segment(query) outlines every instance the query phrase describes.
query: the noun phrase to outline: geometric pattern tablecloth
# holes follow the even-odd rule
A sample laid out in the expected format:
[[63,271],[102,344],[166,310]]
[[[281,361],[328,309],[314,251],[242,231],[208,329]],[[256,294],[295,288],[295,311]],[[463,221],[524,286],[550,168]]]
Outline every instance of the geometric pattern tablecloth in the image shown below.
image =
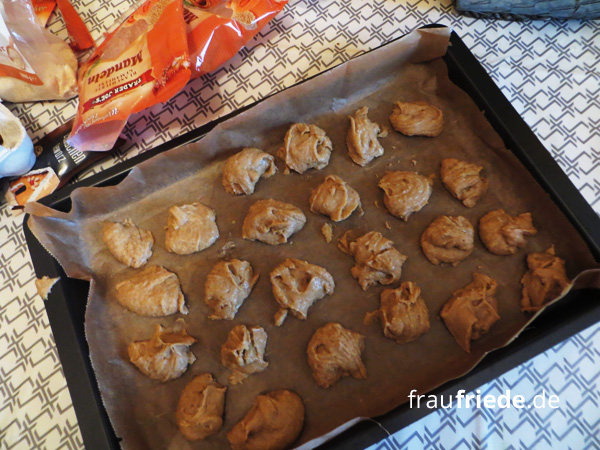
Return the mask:
[[448,449],[475,450],[486,448],[491,450],[502,449],[540,450],[544,449],[577,450],[600,448],[600,327],[595,325],[574,336],[479,388],[482,396],[490,394],[497,397],[510,389],[511,395],[522,395],[528,405],[536,395],[557,395],[560,399],[558,408],[503,409],[499,408],[451,408],[438,410],[369,448],[369,450],[395,450]]
[[[534,21],[512,22],[459,17],[449,0],[415,0],[409,3],[390,0],[290,0],[286,9],[242,51],[220,69],[192,82],[169,102],[132,116],[124,134],[128,141],[127,151],[112,156],[86,174],[94,173],[218,117],[315,74],[430,22],[453,27],[588,201],[600,212],[600,21]],[[372,448],[445,448],[599,448],[598,381],[600,377],[600,325],[596,325],[479,389],[490,392],[510,386],[526,397],[535,395],[542,387],[561,396],[561,408],[550,413],[543,410],[442,410],[432,414]],[[22,230],[22,217],[12,217],[4,204],[0,206],[0,449],[81,449],[82,441],[41,298],[35,295],[33,270]],[[26,126],[34,141],[74,116],[76,101],[13,105],[8,105]],[[96,39],[130,6],[130,0],[82,0],[74,1]],[[54,17],[49,28],[60,36],[67,36],[61,20]]]

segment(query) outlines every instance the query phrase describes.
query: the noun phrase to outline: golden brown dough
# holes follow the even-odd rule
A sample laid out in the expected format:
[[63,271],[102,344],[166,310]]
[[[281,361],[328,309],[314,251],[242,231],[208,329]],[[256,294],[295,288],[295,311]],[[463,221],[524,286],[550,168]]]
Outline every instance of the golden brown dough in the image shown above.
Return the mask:
[[368,107],[363,107],[356,111],[354,115],[349,117],[351,124],[347,136],[347,143],[349,156],[355,163],[361,166],[365,166],[375,158],[384,155],[384,149],[378,140],[378,137],[384,137],[380,135],[381,129],[378,124],[370,121],[368,117]]
[[186,439],[193,441],[206,439],[207,437],[216,433],[222,428],[225,396],[227,388],[216,382],[211,374],[205,373],[197,376],[185,386],[179,399],[176,414],[176,421],[179,429]]
[[116,285],[116,298],[122,306],[139,315],[153,317],[170,315],[179,312],[187,315],[188,311],[185,305],[184,298],[177,275],[160,266],[150,266],[136,272],[132,276]]
[[432,192],[432,186],[433,182],[431,178],[420,175],[416,172],[402,171],[394,171],[386,174],[380,181],[378,185],[384,192],[384,203],[389,212],[393,215],[405,221],[414,213],[420,211],[428,202]]
[[201,203],[196,202],[191,204],[169,207],[166,232],[165,245],[166,249],[170,252],[182,255],[186,255],[201,251],[211,246],[219,238],[219,231],[216,222],[216,214],[212,209]]
[[277,156],[285,162],[287,168],[291,169],[299,173],[303,173],[307,170],[314,168],[320,170],[328,165],[332,149],[332,145],[331,141],[327,136],[324,130],[312,124],[297,123],[291,126],[286,134],[284,142],[284,146],[279,149]]
[[214,310],[213,314],[208,317],[211,319],[221,319],[232,320],[243,303],[245,299],[249,296],[260,275],[254,273],[252,267],[249,262],[234,259],[230,261],[222,261],[215,264],[207,276],[205,287],[205,303]]
[[152,249],[154,241],[153,235],[150,231],[141,229],[134,224],[131,219],[127,218],[121,222],[111,222],[103,224],[103,240],[115,258],[122,263],[133,268],[138,268],[144,265],[152,255]]
[[275,316],[275,324],[281,327],[289,311],[296,317],[302,320],[306,320],[308,311],[312,304],[326,295],[332,294],[335,288],[334,278],[325,268],[294,258],[288,258],[271,272],[270,276],[274,297],[281,307]]
[[153,379],[165,382],[180,377],[196,359],[189,347],[197,340],[188,335],[183,325],[183,319],[178,319],[172,329],[164,328],[158,324],[152,337],[148,340],[131,342],[128,347],[128,352],[130,360],[143,374]]
[[436,137],[442,132],[444,124],[443,114],[440,109],[425,102],[396,102],[393,108],[393,111],[390,117],[390,121],[394,129],[407,136],[421,136]]
[[41,277],[43,278],[36,278],[34,282],[35,282],[36,289],[39,296],[44,300],[48,300],[48,295],[51,291],[52,287],[60,280],[60,277],[52,278],[45,276]]
[[322,233],[327,243],[331,242],[333,238],[333,228],[331,224],[329,223],[324,223],[321,229],[321,233]]
[[277,171],[273,156],[256,148],[246,148],[226,160],[223,171],[222,183],[227,193],[238,195],[242,194],[249,195],[254,193],[255,186],[261,177],[268,178],[275,174]]
[[430,329],[429,313],[426,305],[421,295],[421,290],[414,282],[405,282],[395,289],[386,289],[381,293],[380,300],[380,308],[373,312],[366,314],[365,319],[366,325],[375,319],[379,319],[382,325],[384,334],[387,338],[393,339],[399,344],[407,343],[415,340]]
[[249,240],[257,240],[272,245],[287,243],[289,237],[303,228],[306,222],[306,218],[303,212],[298,208],[293,205],[271,199],[259,200],[252,205],[243,223],[242,232],[242,238]]
[[533,226],[531,214],[525,213],[518,216],[511,216],[501,209],[488,213],[480,219],[479,226],[479,234],[482,241],[488,250],[492,253],[499,255],[512,255],[520,248],[524,247],[526,243],[526,237],[534,235],[538,232]]
[[489,331],[490,327],[501,318],[498,314],[497,301],[494,296],[497,288],[497,281],[483,274],[474,273],[472,282],[461,289],[455,291],[452,296],[443,307],[440,316],[460,347],[467,352],[470,352],[471,341],[476,340]]
[[473,227],[467,219],[461,216],[439,216],[431,223],[421,236],[421,244],[424,254],[431,263],[438,265],[438,264],[447,263],[455,266],[469,256],[472,252],[474,248],[474,232]]
[[566,276],[565,261],[555,255],[554,245],[544,252],[538,252],[530,253],[527,257],[527,262],[529,270],[525,273],[521,280],[523,286],[521,303],[522,311],[527,312],[536,312],[542,308],[549,302],[561,296],[565,290],[570,286],[571,282]]
[[355,265],[351,270],[352,276],[357,279],[362,289],[366,290],[370,287],[379,283],[383,285],[388,285],[396,282],[400,279],[402,266],[408,257],[404,256],[393,246],[393,242],[383,237],[381,233],[372,231],[365,234],[355,241],[349,244],[349,249],[355,260]]
[[258,396],[250,410],[244,418],[234,426],[227,436],[233,450],[283,450],[289,447],[298,437],[303,427],[305,410],[302,400],[297,394],[287,390],[277,390]]
[[489,182],[479,174],[484,168],[471,163],[458,160],[454,158],[447,158],[442,161],[441,172],[441,179],[447,190],[465,206],[470,208],[475,206],[478,201],[487,191]]
[[359,194],[343,180],[336,175],[330,175],[325,178],[325,181],[312,191],[309,202],[311,212],[324,214],[330,217],[330,219],[336,222],[344,220],[350,216],[360,205],[360,201]]
[[364,347],[364,336],[356,332],[346,329],[338,323],[329,323],[315,331],[307,347],[308,362],[312,370],[314,378],[319,386],[328,388],[336,384],[342,377],[351,376],[357,379],[367,379],[367,372],[361,358]]
[[268,362],[264,361],[264,356],[267,340],[267,335],[263,328],[258,326],[253,326],[249,328],[244,325],[238,325],[229,332],[227,340],[221,347],[221,363],[232,371],[228,381],[233,384],[239,384],[249,375],[263,371],[268,367]]

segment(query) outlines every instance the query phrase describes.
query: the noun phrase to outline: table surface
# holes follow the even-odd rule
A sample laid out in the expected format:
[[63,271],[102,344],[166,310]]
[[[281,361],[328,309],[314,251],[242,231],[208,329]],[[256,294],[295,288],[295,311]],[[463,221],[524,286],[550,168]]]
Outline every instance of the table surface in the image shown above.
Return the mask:
[[[415,0],[411,2],[388,0],[290,0],[286,8],[242,51],[217,71],[193,81],[170,101],[132,116],[123,134],[129,144],[79,177],[85,177],[118,163],[207,122],[387,42],[425,24],[438,23],[453,27],[597,213],[600,207],[600,21],[551,21],[531,20],[520,22],[465,17],[456,13],[450,0]],[[370,448],[384,449],[559,448],[600,448],[600,325],[595,325],[479,388],[482,394],[501,394],[507,389],[530,400],[542,391],[560,398],[559,409],[454,408],[441,409],[385,439]],[[33,269],[22,229],[23,216],[13,217],[2,200],[0,207],[0,449],[83,449],[82,440],[41,297],[36,295]],[[74,116],[77,100],[68,101],[7,105],[22,121],[34,141]],[[74,0],[75,5],[96,39],[130,6],[133,0]],[[54,15],[48,27],[60,37],[67,38],[63,21]]]

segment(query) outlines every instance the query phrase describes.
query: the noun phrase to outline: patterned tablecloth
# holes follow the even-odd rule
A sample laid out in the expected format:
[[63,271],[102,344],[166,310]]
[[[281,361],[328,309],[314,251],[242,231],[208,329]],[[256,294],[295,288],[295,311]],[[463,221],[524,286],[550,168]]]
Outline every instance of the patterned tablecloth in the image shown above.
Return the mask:
[[[462,17],[454,11],[451,0],[416,0],[409,2],[394,0],[290,0],[286,8],[251,44],[220,69],[192,82],[169,102],[132,116],[124,133],[129,143],[126,149],[91,169],[85,176],[108,167],[204,123],[329,68],[427,23],[448,24],[459,34],[532,129],[596,211],[600,211],[600,21],[535,21],[513,22]],[[600,381],[600,325],[596,325],[480,388],[481,392],[501,394],[506,388],[529,399],[543,391],[560,396],[559,409],[507,409],[465,408],[442,409],[373,446],[380,449],[568,448],[600,448],[600,415],[598,386]],[[84,447],[43,304],[35,292],[33,268],[22,231],[22,216],[14,218],[3,203],[0,207],[0,449],[74,449]],[[35,140],[74,116],[76,101],[9,105]],[[96,40],[127,9],[133,0],[76,0],[76,4]],[[49,28],[61,37],[67,37],[61,18],[54,17]]]

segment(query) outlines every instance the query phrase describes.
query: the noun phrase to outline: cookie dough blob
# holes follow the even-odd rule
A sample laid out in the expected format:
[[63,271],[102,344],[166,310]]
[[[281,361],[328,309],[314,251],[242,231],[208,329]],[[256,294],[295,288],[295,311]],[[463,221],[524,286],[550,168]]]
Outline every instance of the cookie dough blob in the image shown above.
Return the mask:
[[393,111],[390,117],[390,122],[395,130],[407,136],[421,136],[436,137],[442,132],[444,125],[444,120],[442,111],[438,108],[425,102],[396,102],[393,107]]
[[246,148],[227,159],[223,169],[222,179],[222,183],[226,191],[231,194],[239,195],[243,194],[250,195],[254,192],[256,184],[261,177],[268,178],[277,173],[277,169],[273,156],[256,148]]
[[286,134],[283,147],[278,150],[277,156],[285,162],[287,168],[303,174],[308,169],[322,169],[328,165],[332,149],[332,144],[325,131],[317,126],[310,124],[298,123],[291,126]]
[[152,255],[152,249],[154,242],[153,234],[150,231],[141,229],[134,224],[131,219],[127,218],[121,222],[111,222],[103,224],[103,240],[111,253],[118,261],[132,268],[139,268],[146,264],[148,260]]
[[318,186],[312,191],[309,202],[311,212],[318,213],[329,216],[331,220],[337,222],[347,219],[360,205],[360,198],[358,192],[348,185],[346,182],[336,175],[330,175],[325,178],[325,181]]
[[479,234],[482,241],[488,250],[492,253],[499,255],[510,255],[515,254],[518,249],[523,248],[526,244],[526,237],[534,235],[538,232],[534,227],[532,221],[531,213],[524,213],[517,216],[511,216],[501,209],[488,213],[479,220]]
[[205,284],[205,303],[213,309],[213,314],[208,317],[211,319],[221,319],[232,320],[245,300],[250,294],[260,275],[254,273],[252,266],[249,262],[234,259],[230,261],[221,261],[215,264],[208,275]]
[[41,277],[43,278],[36,278],[34,281],[38,295],[44,300],[48,300],[48,296],[51,291],[52,287],[60,280],[60,277],[52,278],[45,276]]
[[469,256],[472,252],[474,248],[474,229],[470,222],[462,216],[439,216],[433,221],[423,233],[421,237],[421,246],[424,253],[428,260],[433,264],[437,265],[445,263],[455,266]]
[[216,214],[212,209],[201,203],[196,202],[191,204],[169,207],[166,232],[165,245],[166,249],[170,252],[182,255],[186,255],[201,251],[211,246],[219,238],[219,231],[216,222]]
[[368,115],[368,107],[363,107],[356,111],[353,116],[349,116],[350,122],[350,128],[347,135],[347,143],[349,156],[355,163],[361,166],[365,166],[375,158],[384,155],[384,147],[378,142],[378,137],[381,137],[381,129],[379,125],[369,120]]
[[368,288],[377,284],[388,285],[397,282],[400,278],[403,263],[406,261],[407,257],[399,252],[393,245],[393,242],[383,237],[381,233],[372,231],[365,234],[349,245],[350,253],[355,257],[355,266],[351,268],[351,273],[354,278],[358,280],[359,284],[363,290],[367,290]]
[[301,398],[296,394],[287,390],[277,390],[258,396],[250,410],[244,418],[234,426],[227,436],[233,450],[283,450],[290,447],[300,434],[303,428],[305,409]]
[[307,347],[308,362],[312,370],[314,378],[319,386],[328,388],[336,384],[342,377],[351,376],[357,379],[367,379],[367,372],[362,360],[361,355],[364,348],[364,336],[356,332],[347,329],[338,323],[329,323],[315,331]]
[[494,296],[497,288],[497,281],[490,277],[479,273],[474,273],[472,282],[461,289],[455,291],[442,309],[440,315],[449,331],[463,350],[470,353],[471,341],[476,340],[488,332],[491,326],[499,319],[497,301]]
[[433,182],[430,177],[426,177],[415,172],[405,171],[394,171],[386,174],[380,181],[378,185],[384,192],[384,203],[389,212],[394,216],[406,221],[414,213],[419,211],[427,204],[432,193],[432,186]]
[[244,325],[238,325],[229,332],[227,340],[221,347],[221,363],[232,371],[229,380],[231,384],[239,384],[249,375],[263,371],[268,367],[268,362],[264,361],[264,356],[267,340],[267,335],[264,329],[258,326],[253,326],[249,328]]
[[176,420],[178,428],[187,440],[193,441],[206,439],[207,437],[216,433],[222,428],[225,396],[227,388],[216,382],[211,374],[207,373],[203,373],[195,377],[184,388],[179,399],[176,414]]
[[287,243],[290,236],[303,228],[306,222],[306,217],[302,211],[293,205],[271,199],[257,201],[251,206],[247,215],[244,220],[242,230],[242,238],[249,240],[257,240],[272,245],[276,245]]
[[567,278],[564,260],[555,255],[554,245],[544,252],[536,252],[528,254],[527,259],[527,264],[529,269],[524,275],[521,280],[523,286],[521,304],[522,311],[527,312],[536,312],[542,308],[549,302],[561,296],[571,284],[571,281]]
[[143,374],[153,379],[165,382],[180,377],[196,359],[189,347],[197,340],[188,335],[183,325],[183,321],[179,319],[171,329],[164,328],[160,325],[156,326],[155,332],[150,340],[136,341],[128,345],[128,352],[130,360]]
[[487,191],[489,182],[479,174],[484,167],[467,162],[458,160],[454,158],[447,158],[442,161],[441,170],[441,179],[444,185],[453,196],[463,203],[463,205],[470,208],[475,206],[478,201]]
[[270,273],[270,278],[272,285],[273,294],[280,307],[275,316],[275,325],[281,326],[289,313],[302,320],[306,320],[309,309],[313,303],[334,292],[335,286],[333,277],[325,268],[294,258],[288,258]]
[[373,312],[365,314],[365,323],[370,323],[374,320],[379,319],[383,328],[384,335],[388,338],[395,340],[399,344],[404,344],[415,340],[430,330],[430,326],[429,313],[425,302],[421,296],[421,290],[414,282],[403,282],[397,289],[385,289],[380,296],[380,308]]
[[187,314],[188,310],[184,302],[184,298],[177,275],[160,266],[149,266],[139,271],[116,285],[116,297],[119,303],[130,311],[143,316],[157,317],[180,313]]

